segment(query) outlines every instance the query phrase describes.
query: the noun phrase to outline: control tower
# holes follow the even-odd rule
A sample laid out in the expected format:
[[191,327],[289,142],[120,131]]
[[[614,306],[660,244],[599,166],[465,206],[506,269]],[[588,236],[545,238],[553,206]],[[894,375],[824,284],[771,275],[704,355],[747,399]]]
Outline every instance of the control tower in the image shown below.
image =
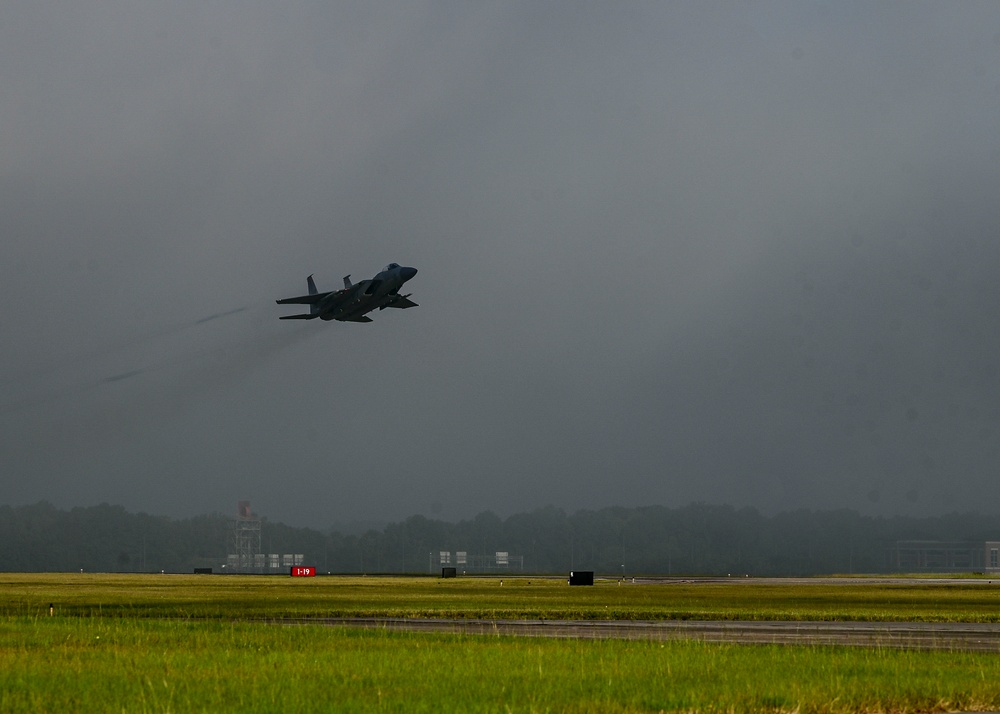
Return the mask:
[[252,513],[250,506],[250,501],[238,501],[237,517],[230,522],[228,545],[227,570],[237,573],[249,573],[258,572],[264,565],[261,550],[261,520]]

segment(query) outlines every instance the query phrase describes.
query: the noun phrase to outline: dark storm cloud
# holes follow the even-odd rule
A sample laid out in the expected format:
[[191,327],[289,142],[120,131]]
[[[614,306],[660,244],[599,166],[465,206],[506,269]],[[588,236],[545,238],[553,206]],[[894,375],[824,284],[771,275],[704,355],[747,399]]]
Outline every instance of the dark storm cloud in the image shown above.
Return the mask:
[[[97,2],[61,7],[23,3],[8,9],[0,35],[0,191],[4,405],[2,450],[11,503],[48,498],[62,505],[108,501],[170,515],[228,509],[241,497],[272,518],[321,525],[335,520],[392,519],[419,512],[457,519],[488,508],[503,513],[549,503],[569,508],[703,500],[764,508],[850,507],[881,514],[985,507],[1000,428],[997,315],[1000,47],[995,6],[839,3],[739,5],[419,4],[202,4],[129,7]],[[310,272],[323,290],[372,275],[389,260],[414,265],[416,310],[379,312],[372,325],[279,323],[273,299],[300,293]]]

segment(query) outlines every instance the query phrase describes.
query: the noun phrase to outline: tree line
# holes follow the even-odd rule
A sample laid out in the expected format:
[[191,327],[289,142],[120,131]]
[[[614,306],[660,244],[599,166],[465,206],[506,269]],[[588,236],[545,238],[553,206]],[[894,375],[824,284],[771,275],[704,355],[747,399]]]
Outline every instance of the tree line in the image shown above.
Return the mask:
[[[928,517],[870,517],[848,510],[798,510],[766,516],[751,508],[694,504],[677,508],[654,506],[633,508],[613,507],[569,513],[552,506],[502,518],[488,511],[457,524],[418,516],[358,535],[289,526],[263,520],[261,542],[264,553],[299,553],[322,573],[435,573],[441,552],[486,556],[502,551],[523,559],[524,573],[566,573],[571,570],[591,570],[606,575],[746,575],[765,576],[891,572],[895,542],[902,540],[971,541],[1000,540],[1000,516],[970,513]],[[215,514],[182,519],[127,512],[123,507],[105,504],[61,510],[46,502],[23,506],[0,506],[0,570],[10,572],[189,572],[200,567],[220,568],[225,563],[231,517]]]

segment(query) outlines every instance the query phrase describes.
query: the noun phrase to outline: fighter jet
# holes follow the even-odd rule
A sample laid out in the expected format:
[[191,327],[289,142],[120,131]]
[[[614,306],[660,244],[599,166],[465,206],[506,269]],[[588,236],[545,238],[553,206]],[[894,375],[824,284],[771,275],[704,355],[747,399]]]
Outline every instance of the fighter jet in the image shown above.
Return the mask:
[[396,263],[390,263],[372,279],[351,284],[350,275],[344,276],[344,289],[330,292],[318,292],[312,274],[307,279],[309,295],[276,300],[277,304],[310,304],[310,313],[282,316],[281,320],[300,319],[305,320],[319,318],[325,321],[334,320],[356,322],[372,322],[365,314],[376,309],[413,307],[418,305],[409,299],[410,294],[400,295],[398,291],[404,283],[414,277],[418,271],[414,268],[401,266]]

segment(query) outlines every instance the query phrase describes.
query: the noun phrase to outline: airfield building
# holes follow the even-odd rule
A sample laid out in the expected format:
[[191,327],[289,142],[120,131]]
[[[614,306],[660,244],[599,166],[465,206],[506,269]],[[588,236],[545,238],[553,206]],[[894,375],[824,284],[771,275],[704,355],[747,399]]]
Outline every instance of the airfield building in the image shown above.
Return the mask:
[[512,555],[507,551],[497,551],[491,554],[474,554],[467,551],[454,551],[441,550],[429,553],[429,572],[433,573],[443,568],[454,567],[457,573],[474,573],[478,574],[491,573],[501,573],[515,571],[523,571],[523,555]]
[[944,541],[922,540],[902,540],[896,542],[893,552],[893,567],[898,572],[993,572],[1000,573],[1000,541]]

